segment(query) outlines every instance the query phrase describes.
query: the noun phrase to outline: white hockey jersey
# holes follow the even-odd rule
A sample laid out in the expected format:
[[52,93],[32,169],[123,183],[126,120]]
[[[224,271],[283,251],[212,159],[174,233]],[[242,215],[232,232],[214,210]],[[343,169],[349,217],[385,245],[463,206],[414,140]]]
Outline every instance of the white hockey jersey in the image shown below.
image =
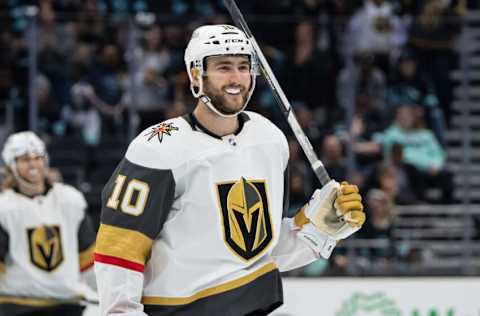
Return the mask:
[[130,145],[126,154],[103,191],[102,198],[103,209],[95,253],[95,267],[102,315],[144,315],[143,308],[148,315],[240,316],[256,311],[268,312],[282,304],[282,292],[279,270],[289,270],[312,262],[318,257],[309,247],[297,238],[292,220],[283,217],[286,200],[285,174],[288,162],[288,146],[285,136],[276,126],[260,115],[252,112],[244,112],[239,116],[241,124],[238,133],[219,138],[211,134],[197,122],[192,114],[156,125],[142,132]]
[[82,194],[72,187],[55,182],[46,194],[30,198],[12,189],[5,190],[0,195],[0,262],[3,270],[0,274],[0,310],[4,310],[6,305],[29,306],[35,307],[55,305],[56,301],[43,298],[69,299],[84,296],[92,297],[91,291],[81,280],[80,273],[93,265],[93,253],[95,237],[94,231],[85,214],[86,202]]

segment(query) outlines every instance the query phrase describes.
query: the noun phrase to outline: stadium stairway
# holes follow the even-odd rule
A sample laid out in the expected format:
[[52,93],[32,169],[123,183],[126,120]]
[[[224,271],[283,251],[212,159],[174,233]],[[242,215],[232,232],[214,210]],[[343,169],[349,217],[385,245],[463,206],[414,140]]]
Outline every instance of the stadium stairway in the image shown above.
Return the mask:
[[[454,195],[457,200],[463,201],[467,194],[473,203],[480,203],[480,10],[468,12],[464,20],[465,24],[461,36],[457,42],[456,49],[460,58],[459,69],[452,72],[451,77],[455,81],[454,100],[452,107],[451,125],[446,135],[447,151],[447,166],[454,173],[455,189]],[[470,162],[466,161],[466,153],[464,147],[465,133],[469,129],[471,146]]]

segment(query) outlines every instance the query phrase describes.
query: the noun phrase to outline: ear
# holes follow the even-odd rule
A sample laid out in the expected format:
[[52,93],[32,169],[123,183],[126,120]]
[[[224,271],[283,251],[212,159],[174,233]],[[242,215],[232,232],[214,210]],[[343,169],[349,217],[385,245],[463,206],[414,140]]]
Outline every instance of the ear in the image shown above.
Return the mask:
[[191,69],[192,81],[193,85],[197,87],[199,86],[199,80],[200,72],[197,68],[193,68]]

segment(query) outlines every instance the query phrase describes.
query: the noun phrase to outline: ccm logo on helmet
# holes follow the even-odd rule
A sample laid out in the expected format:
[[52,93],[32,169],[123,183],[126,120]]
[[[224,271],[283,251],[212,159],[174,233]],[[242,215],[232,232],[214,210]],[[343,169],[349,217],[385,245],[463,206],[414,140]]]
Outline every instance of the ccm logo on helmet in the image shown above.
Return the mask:
[[246,42],[242,39],[227,39],[226,38],[225,43],[243,43]]

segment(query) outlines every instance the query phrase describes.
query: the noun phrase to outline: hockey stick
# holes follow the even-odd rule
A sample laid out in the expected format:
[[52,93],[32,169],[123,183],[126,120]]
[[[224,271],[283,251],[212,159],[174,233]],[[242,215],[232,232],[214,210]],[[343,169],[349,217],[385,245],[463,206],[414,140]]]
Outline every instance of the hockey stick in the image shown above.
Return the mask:
[[234,0],[224,0],[224,3],[232,18],[232,19],[237,26],[243,30],[247,37],[251,42],[260,66],[260,68],[264,77],[267,81],[278,104],[281,108],[296,138],[308,159],[313,170],[322,185],[328,183],[331,179],[322,163],[317,156],[310,142],[298,122],[291,105],[283,91],[267,61],[254,37],[251,32],[243,16]]

